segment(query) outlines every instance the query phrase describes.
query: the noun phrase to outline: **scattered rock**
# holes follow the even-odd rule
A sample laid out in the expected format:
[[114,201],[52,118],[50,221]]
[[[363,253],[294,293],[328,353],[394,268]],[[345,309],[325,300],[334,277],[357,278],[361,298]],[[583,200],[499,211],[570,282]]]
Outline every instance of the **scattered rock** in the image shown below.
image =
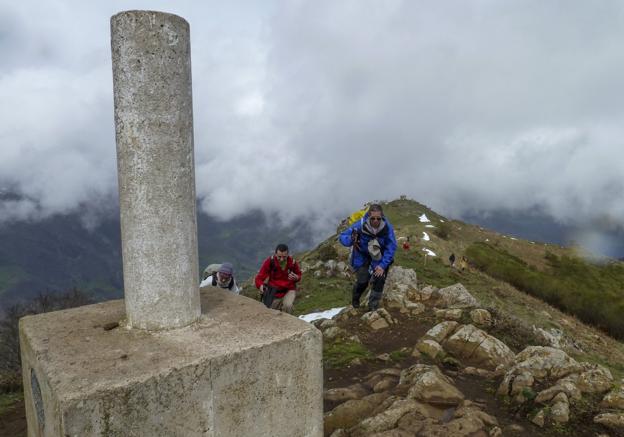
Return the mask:
[[382,353],[376,357],[376,359],[384,362],[388,362],[392,361],[392,359],[388,353]]
[[443,352],[442,346],[434,340],[427,339],[420,342],[415,347],[421,352],[433,359]]
[[624,385],[618,388],[613,390],[606,395],[601,402],[600,406],[606,408],[613,408],[617,409],[624,410]]
[[366,396],[361,399],[349,400],[339,405],[331,411],[324,414],[324,434],[329,435],[335,430],[340,428],[345,429],[350,428],[370,415],[380,403],[389,397],[386,393],[379,393]]
[[320,319],[320,321],[317,327],[322,330],[324,330],[328,328],[333,327],[337,325],[336,321],[332,319]]
[[447,320],[451,320],[456,321],[461,319],[463,314],[463,309],[435,309],[434,311],[436,318]]
[[581,365],[563,351],[555,348],[538,346],[529,346],[514,357],[512,365],[506,372],[503,380],[499,388],[498,393],[503,395],[510,393],[512,383],[516,376],[523,373],[528,372],[538,381],[549,379],[557,380],[573,373],[577,373],[582,369]]
[[494,376],[494,372],[484,369],[469,366],[462,369],[461,368],[461,373],[465,375],[475,376],[485,378],[493,378]]
[[481,326],[492,326],[492,317],[489,311],[482,309],[475,309],[470,311],[470,315],[471,319],[476,325]]
[[558,329],[552,328],[548,331],[542,328],[538,328],[533,324],[532,329],[534,334],[537,340],[543,345],[561,349],[565,346],[565,341],[563,331]]
[[371,329],[376,330],[383,329],[388,327],[396,322],[391,316],[385,309],[382,308],[375,311],[368,312],[364,314],[360,319],[369,325]]
[[502,430],[500,427],[496,426],[492,428],[491,428],[489,433],[489,437],[502,437],[503,435]]
[[418,289],[414,290],[407,290],[406,297],[410,300],[416,302],[422,302],[430,300],[431,296],[437,289],[431,286],[427,286],[419,290]]
[[427,331],[423,337],[423,339],[430,339],[440,343],[445,339],[451,334],[453,333],[459,324],[454,321],[446,321],[436,325],[428,331]]
[[575,383],[582,393],[603,393],[609,391],[613,385],[613,377],[609,369],[597,364],[581,363],[585,371],[581,373]]
[[581,399],[582,395],[580,391],[576,385],[570,381],[560,380],[555,385],[540,392],[535,399],[535,402],[540,403],[546,403],[552,400],[560,394],[564,394],[568,397],[577,400]]
[[384,411],[379,413],[374,416],[366,418],[350,430],[351,437],[360,437],[367,436],[373,433],[389,430],[395,428],[399,419],[410,411],[418,409],[418,402],[411,399],[398,399]]
[[337,402],[343,402],[349,400],[360,399],[370,394],[370,391],[362,384],[356,384],[346,387],[329,389],[324,392],[324,398],[326,401]]
[[398,378],[389,376],[384,378],[376,384],[374,385],[373,390],[376,393],[387,391],[396,386],[398,382]]
[[550,412],[550,417],[554,422],[561,423],[567,423],[569,420],[569,404],[568,399],[564,392],[560,392],[553,400]]
[[439,370],[437,366],[432,366],[421,364],[417,364],[402,371],[400,381],[401,384],[407,384],[411,386],[408,392],[408,397],[428,403],[439,405],[457,405],[464,399],[464,395],[454,386],[452,380],[446,376]]
[[483,368],[492,370],[501,364],[508,364],[512,362],[514,358],[514,354],[504,343],[472,325],[464,325],[453,334],[453,335],[443,342],[443,346],[445,350],[451,353],[456,357],[466,361],[468,364]]
[[526,389],[532,387],[534,383],[534,379],[533,375],[529,372],[523,372],[515,377],[512,382],[511,386],[511,390],[509,394],[512,396],[520,394]]
[[337,326],[332,326],[323,331],[323,336],[328,339],[332,339],[342,337],[344,338],[350,334],[344,329]]
[[612,429],[620,430],[624,428],[624,412],[620,412],[616,413],[603,413],[598,415],[594,417],[594,422],[603,425]]
[[540,427],[544,427],[545,423],[545,411],[546,410],[542,409],[538,411],[538,412],[530,421]]
[[473,297],[461,283],[457,283],[457,284],[440,289],[433,293],[431,297],[435,302],[436,305],[440,307],[451,308],[471,308],[478,307],[479,305],[478,301]]

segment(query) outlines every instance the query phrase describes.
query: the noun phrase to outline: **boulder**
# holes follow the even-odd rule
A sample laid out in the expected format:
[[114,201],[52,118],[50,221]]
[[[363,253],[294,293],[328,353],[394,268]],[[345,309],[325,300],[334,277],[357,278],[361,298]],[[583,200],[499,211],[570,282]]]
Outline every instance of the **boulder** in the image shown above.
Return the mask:
[[540,403],[546,403],[551,401],[557,396],[561,394],[565,394],[567,398],[575,399],[576,400],[580,400],[582,396],[581,392],[575,384],[569,381],[561,380],[551,387],[546,389],[539,392],[535,399],[535,402]]
[[324,434],[329,435],[335,430],[341,428],[346,429],[355,425],[370,415],[374,411],[376,407],[386,399],[388,395],[384,393],[380,393],[367,396],[361,399],[349,400],[339,405],[331,411],[324,414]]
[[624,410],[624,386],[615,389],[608,393],[603,399],[600,406],[606,408],[612,408],[617,409]]
[[404,285],[412,289],[417,289],[417,274],[413,269],[409,269],[396,265],[391,268],[388,273],[385,284],[385,288],[386,292],[390,291],[394,289],[399,285]]
[[387,409],[371,417],[364,419],[360,423],[349,430],[352,437],[361,437],[395,428],[399,420],[406,414],[419,408],[418,402],[411,399],[398,399],[391,404]]
[[617,413],[606,413],[600,414],[594,417],[594,423],[601,424],[609,428],[616,430],[620,430],[624,429],[624,412],[619,412]]
[[434,360],[439,354],[443,353],[443,349],[440,344],[433,340],[427,339],[423,340],[416,345],[416,348],[422,353],[428,356]]
[[329,389],[324,392],[324,400],[332,402],[344,402],[349,400],[360,399],[370,394],[370,392],[368,388],[362,384],[353,384],[352,386]]
[[316,325],[319,329],[324,330],[326,329],[337,325],[336,321],[332,319],[319,319],[319,321],[318,325]]
[[424,313],[426,309],[425,305],[419,302],[412,302],[406,299],[404,307],[402,311],[408,313],[412,315],[416,315]]
[[431,296],[437,289],[431,286],[427,286],[421,289],[411,290],[407,291],[406,295],[409,300],[416,302],[424,302],[430,300]]
[[545,409],[540,409],[531,420],[531,422],[535,424],[540,427],[544,427],[545,423]]
[[534,383],[534,378],[531,373],[527,372],[523,372],[516,376],[513,380],[511,386],[511,390],[509,395],[514,396],[523,393],[527,389],[532,387]]
[[511,365],[506,372],[498,391],[499,394],[504,395],[509,394],[511,390],[511,385],[516,376],[523,373],[530,373],[536,381],[553,380],[557,380],[574,373],[577,373],[582,370],[581,365],[563,351],[555,348],[538,346],[529,346],[515,356]]
[[396,386],[398,382],[398,377],[386,376],[375,384],[373,387],[373,392],[377,393],[387,391]]
[[538,341],[543,345],[561,349],[565,346],[565,343],[563,331],[558,329],[552,328],[548,331],[542,328],[538,328],[533,325],[532,329],[535,336]]
[[391,325],[387,321],[376,312],[368,312],[363,315],[361,319],[373,330],[377,330],[387,328]]
[[457,283],[457,284],[447,287],[438,290],[432,294],[431,298],[438,307],[453,308],[474,308],[479,306],[478,302],[467,290],[461,283]]
[[408,391],[408,398],[415,399],[427,403],[438,405],[457,405],[464,399],[464,395],[453,385],[453,381],[442,373],[437,366],[432,366],[421,364],[417,364],[402,371],[400,380],[400,384],[408,384],[410,387]]
[[323,336],[328,339],[341,338],[347,337],[349,334],[346,330],[337,326],[331,326],[323,331]]
[[582,393],[603,393],[609,391],[613,385],[613,377],[609,369],[597,364],[581,363],[581,364],[585,370],[580,374],[576,382],[576,384]]
[[557,395],[553,400],[550,411],[550,417],[554,422],[559,423],[567,423],[569,420],[569,404],[567,396],[562,392]]
[[423,337],[423,339],[430,339],[440,343],[445,339],[451,334],[453,333],[459,324],[454,321],[446,321],[436,325],[427,331]]
[[457,321],[461,319],[463,314],[463,309],[435,309],[434,313],[435,313],[436,318],[440,319]]
[[475,309],[470,311],[470,315],[471,319],[476,325],[481,326],[492,326],[492,317],[489,311],[482,309]]
[[456,357],[463,360],[468,364],[487,369],[492,370],[501,364],[506,365],[511,363],[514,358],[514,354],[504,343],[472,325],[464,325],[442,343],[444,349],[452,354]]

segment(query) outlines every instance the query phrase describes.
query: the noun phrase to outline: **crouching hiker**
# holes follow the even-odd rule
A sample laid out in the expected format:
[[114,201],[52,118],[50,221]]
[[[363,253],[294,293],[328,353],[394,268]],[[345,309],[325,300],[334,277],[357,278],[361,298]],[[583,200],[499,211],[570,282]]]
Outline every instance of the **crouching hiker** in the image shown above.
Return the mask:
[[301,279],[302,274],[298,263],[288,254],[289,250],[287,245],[283,244],[278,244],[275,250],[275,253],[265,260],[255,278],[255,284],[262,295],[262,302],[269,308],[278,309],[287,313],[292,313],[294,301],[296,296],[296,285]]
[[352,306],[357,309],[360,305],[360,299],[372,278],[372,288],[368,303],[369,312],[378,309],[382,296],[386,278],[390,266],[393,262],[397,244],[393,228],[389,221],[384,217],[382,207],[378,204],[372,204],[364,216],[339,235],[340,243],[347,247],[352,247],[351,258],[351,264],[356,273],[356,282],[353,287],[352,298]]
[[230,263],[226,262],[221,264],[211,264],[204,270],[203,279],[199,287],[212,286],[227,289],[239,295],[240,290],[235,280],[233,265]]

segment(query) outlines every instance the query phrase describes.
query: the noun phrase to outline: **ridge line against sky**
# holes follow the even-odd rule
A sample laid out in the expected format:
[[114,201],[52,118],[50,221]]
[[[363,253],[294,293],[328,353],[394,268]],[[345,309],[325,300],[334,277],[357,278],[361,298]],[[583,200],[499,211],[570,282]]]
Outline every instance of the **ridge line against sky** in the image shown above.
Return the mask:
[[0,102],[0,188],[15,190],[23,199],[0,201],[0,221],[34,219],[112,201],[117,196],[109,18],[123,9],[154,9],[180,14],[191,23],[197,192],[203,210],[223,220],[256,208],[279,213],[285,221],[300,216],[328,219],[353,210],[369,199],[393,199],[403,193],[449,216],[492,210],[539,210],[562,222],[586,222],[606,218],[620,226],[624,215],[624,184],[622,180],[624,85],[624,3],[618,1],[588,2],[516,1],[394,1],[192,2],[116,1],[106,2],[48,1],[0,2]]

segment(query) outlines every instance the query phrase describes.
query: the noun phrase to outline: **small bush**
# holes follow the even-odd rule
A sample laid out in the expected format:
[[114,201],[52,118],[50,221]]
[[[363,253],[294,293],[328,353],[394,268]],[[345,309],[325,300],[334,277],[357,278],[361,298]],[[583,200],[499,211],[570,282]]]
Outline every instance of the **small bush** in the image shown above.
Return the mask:
[[449,238],[452,229],[450,223],[445,221],[438,224],[436,228],[434,229],[433,233],[440,238],[446,240]]
[[335,249],[333,245],[329,244],[328,244],[321,246],[318,251],[318,255],[320,260],[323,261],[334,260],[338,258],[338,254],[336,249]]

